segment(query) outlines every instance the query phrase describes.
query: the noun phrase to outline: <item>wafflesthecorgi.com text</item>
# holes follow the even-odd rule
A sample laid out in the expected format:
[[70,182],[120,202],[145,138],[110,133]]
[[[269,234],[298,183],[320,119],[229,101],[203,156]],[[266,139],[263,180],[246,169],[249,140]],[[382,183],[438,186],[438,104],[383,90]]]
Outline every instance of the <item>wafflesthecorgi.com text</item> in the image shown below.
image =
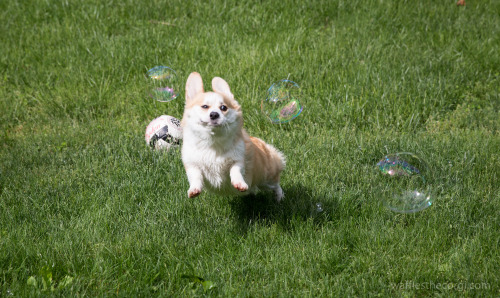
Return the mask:
[[390,286],[391,288],[399,290],[454,290],[458,291],[481,290],[487,290],[491,288],[489,283],[483,282],[431,282],[433,281],[425,282],[417,282],[410,280],[397,283],[391,283]]

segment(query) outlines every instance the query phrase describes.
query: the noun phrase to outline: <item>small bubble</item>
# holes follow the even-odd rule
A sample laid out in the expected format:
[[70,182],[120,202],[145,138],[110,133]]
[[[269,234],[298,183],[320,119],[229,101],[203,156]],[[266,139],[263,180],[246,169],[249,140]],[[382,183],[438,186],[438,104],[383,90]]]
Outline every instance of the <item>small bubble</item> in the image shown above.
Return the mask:
[[152,83],[154,87],[150,94],[150,96],[160,102],[168,102],[177,98],[179,94],[177,92],[179,89],[176,72],[172,68],[165,66],[156,66],[148,71],[147,76],[152,79]]
[[167,102],[177,98],[178,95],[175,92],[173,88],[166,86],[168,87],[163,87],[154,89],[150,95],[153,99],[155,99],[160,102]]
[[165,66],[158,66],[151,68],[148,72],[148,76],[153,79],[158,80],[167,80],[175,77],[175,71],[169,67]]
[[316,208],[316,212],[318,213],[323,212],[323,208],[322,204],[318,202],[318,203],[315,204]]

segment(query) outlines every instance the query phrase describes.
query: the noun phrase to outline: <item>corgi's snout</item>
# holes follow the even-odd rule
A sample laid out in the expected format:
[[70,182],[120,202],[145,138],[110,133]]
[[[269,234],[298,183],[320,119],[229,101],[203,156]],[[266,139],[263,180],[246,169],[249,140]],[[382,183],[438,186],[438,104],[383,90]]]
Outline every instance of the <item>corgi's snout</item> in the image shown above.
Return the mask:
[[219,118],[220,117],[219,113],[218,113],[214,111],[209,114],[211,115],[209,115],[211,120],[215,120]]

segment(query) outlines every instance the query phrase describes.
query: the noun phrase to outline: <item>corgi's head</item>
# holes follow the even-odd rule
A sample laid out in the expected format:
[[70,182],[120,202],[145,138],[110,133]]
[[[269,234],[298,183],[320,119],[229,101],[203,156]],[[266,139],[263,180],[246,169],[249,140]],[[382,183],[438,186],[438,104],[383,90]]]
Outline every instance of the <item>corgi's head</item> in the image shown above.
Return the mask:
[[212,81],[213,92],[204,92],[203,83],[202,79],[199,73],[193,72],[188,77],[186,85],[186,102],[184,114],[182,122],[184,127],[188,127],[194,130],[207,130],[211,131],[220,130],[229,130],[241,128],[242,124],[242,117],[241,108],[231,92],[229,86],[225,80],[219,77],[214,77]]

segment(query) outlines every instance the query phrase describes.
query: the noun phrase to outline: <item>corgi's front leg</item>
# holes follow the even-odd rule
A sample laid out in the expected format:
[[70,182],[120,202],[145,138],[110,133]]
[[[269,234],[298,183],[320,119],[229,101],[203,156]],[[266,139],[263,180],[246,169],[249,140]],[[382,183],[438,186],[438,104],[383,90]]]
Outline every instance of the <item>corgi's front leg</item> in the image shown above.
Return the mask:
[[243,177],[243,174],[245,170],[244,167],[244,162],[242,161],[238,161],[231,167],[230,172],[230,177],[232,185],[240,192],[244,192],[248,190],[248,186]]
[[203,176],[202,171],[198,168],[194,166],[186,166],[186,173],[188,178],[189,184],[188,196],[189,198],[193,198],[199,195],[201,192],[203,188]]

